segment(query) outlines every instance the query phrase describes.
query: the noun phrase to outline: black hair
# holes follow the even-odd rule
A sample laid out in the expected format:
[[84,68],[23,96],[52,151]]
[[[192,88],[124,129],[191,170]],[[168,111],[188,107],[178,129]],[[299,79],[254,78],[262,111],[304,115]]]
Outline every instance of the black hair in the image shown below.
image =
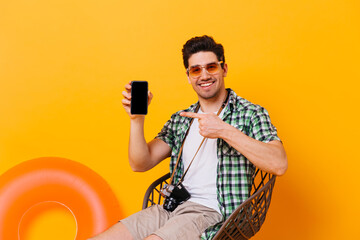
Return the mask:
[[182,50],[183,58],[183,62],[186,69],[189,67],[188,60],[191,56],[192,55],[198,52],[205,51],[209,51],[214,53],[217,57],[218,61],[224,62],[220,65],[223,67],[225,62],[224,51],[224,47],[220,44],[215,42],[213,38],[211,36],[203,35],[205,36],[196,37],[189,39],[184,45]]

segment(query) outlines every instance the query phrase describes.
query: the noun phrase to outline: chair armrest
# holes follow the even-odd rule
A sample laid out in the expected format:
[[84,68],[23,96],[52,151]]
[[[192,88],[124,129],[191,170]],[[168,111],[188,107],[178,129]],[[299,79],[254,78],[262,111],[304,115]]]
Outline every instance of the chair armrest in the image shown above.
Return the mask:
[[[149,206],[156,204],[160,204],[162,197],[160,194],[160,191],[162,187],[167,181],[170,177],[170,173],[168,173],[153,182],[148,188],[145,194],[143,201],[142,209],[149,207],[148,204],[150,201],[151,205]],[[154,201],[154,197],[156,197],[155,195],[158,195],[157,198],[157,201]]]
[[215,236],[212,240],[244,239],[249,239],[257,233],[260,229],[262,225],[265,220],[266,214],[269,208],[270,203],[273,189],[275,182],[276,177],[277,176],[273,175],[268,182],[254,193],[247,199],[236,208],[236,209],[224,223]]

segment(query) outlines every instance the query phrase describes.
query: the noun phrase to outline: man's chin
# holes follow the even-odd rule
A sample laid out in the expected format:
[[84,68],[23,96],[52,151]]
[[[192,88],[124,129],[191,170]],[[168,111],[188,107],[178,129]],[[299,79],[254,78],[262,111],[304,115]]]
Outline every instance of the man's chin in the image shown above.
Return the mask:
[[[199,98],[201,98],[206,100],[211,99],[215,97],[219,94],[220,90],[219,92],[216,88],[208,89],[201,89],[203,88],[196,86],[195,88],[193,85],[193,88],[197,94]],[[213,87],[215,87],[214,85]]]
[[208,100],[216,97],[217,96],[217,92],[197,92],[198,96],[202,98],[203,99]]

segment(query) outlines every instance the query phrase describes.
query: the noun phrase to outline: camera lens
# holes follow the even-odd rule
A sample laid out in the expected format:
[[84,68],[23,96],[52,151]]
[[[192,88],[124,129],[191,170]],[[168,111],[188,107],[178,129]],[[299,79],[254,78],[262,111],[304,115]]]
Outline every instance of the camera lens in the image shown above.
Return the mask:
[[171,197],[167,198],[166,199],[163,206],[165,210],[172,212],[174,210],[175,210],[178,205],[179,204],[175,201],[177,200]]

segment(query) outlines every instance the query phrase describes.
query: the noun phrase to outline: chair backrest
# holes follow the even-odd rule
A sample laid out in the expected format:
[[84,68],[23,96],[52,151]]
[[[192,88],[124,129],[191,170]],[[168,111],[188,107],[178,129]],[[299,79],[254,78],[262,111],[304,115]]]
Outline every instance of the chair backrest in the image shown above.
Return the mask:
[[[224,223],[213,239],[214,240],[241,240],[249,239],[257,233],[260,229],[265,220],[266,215],[270,205],[272,193],[275,184],[276,176],[258,169],[255,170],[252,186],[250,193],[250,197],[237,207],[237,208]],[[143,202],[143,209],[155,204],[163,204],[163,198],[160,193],[160,191],[165,183],[167,184],[170,177],[170,173],[168,173],[163,176],[151,184],[147,190]]]

